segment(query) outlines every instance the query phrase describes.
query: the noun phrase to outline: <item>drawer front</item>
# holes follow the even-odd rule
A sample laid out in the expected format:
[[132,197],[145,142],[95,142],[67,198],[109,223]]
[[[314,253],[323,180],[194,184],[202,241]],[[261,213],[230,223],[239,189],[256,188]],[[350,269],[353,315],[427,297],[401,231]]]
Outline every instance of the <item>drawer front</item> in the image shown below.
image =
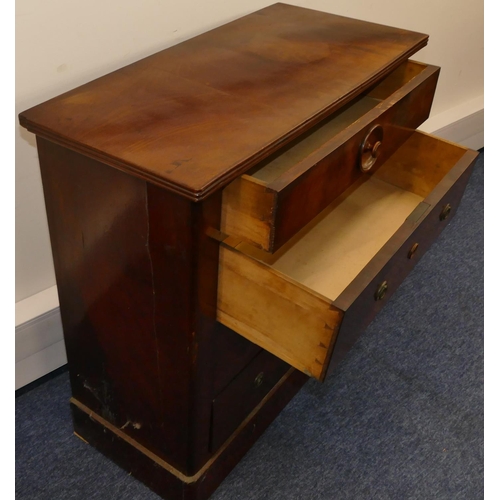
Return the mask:
[[[404,80],[403,75],[388,84],[382,84],[372,89],[368,96],[378,98],[385,94],[390,94],[377,105],[324,143],[305,158],[287,170],[275,180],[265,182],[246,174],[224,189],[221,231],[229,235],[236,236],[268,252],[274,253],[352,184],[365,174],[360,167],[363,145],[369,150],[379,143],[373,158],[375,171],[409,137],[416,128],[428,118],[438,78],[439,68],[425,65],[425,69],[401,86],[397,86],[399,79]],[[418,63],[407,63],[406,72],[414,71]],[[368,160],[371,154],[364,152],[363,158]]]
[[346,311],[336,342],[328,371],[329,373],[336,367],[376,315],[383,307],[416,264],[437,238],[455,214],[471,174],[476,152],[470,152],[463,157],[443,182],[439,184],[430,196],[416,208],[398,232],[380,251],[370,263],[341,295],[335,302],[336,306]]
[[262,351],[213,401],[212,410],[212,421],[211,444],[212,451],[216,451],[237,428],[290,368],[290,366],[266,351]]
[[[383,193],[383,204],[387,198],[404,200],[408,216],[399,214],[399,209],[390,204],[384,213],[376,210],[383,236],[369,253],[362,254],[378,235],[378,226],[366,240],[367,223],[360,224],[360,218],[372,224],[373,218],[371,214],[378,204],[376,198],[366,197],[364,189],[372,180],[344,192],[347,212],[338,201],[330,205],[335,218],[318,218],[277,254],[272,256],[237,238],[224,236],[220,254],[217,320],[311,377],[322,381],[330,368],[336,365],[451,219],[460,201],[478,153],[416,131],[395,154],[373,176],[376,195]],[[328,269],[315,264],[324,255],[333,256]],[[323,224],[319,238],[306,240],[314,231],[312,224]],[[342,255],[355,256],[347,267],[341,259]],[[292,267],[283,267],[283,258],[291,256]],[[305,242],[307,251],[296,251],[297,245]],[[344,225],[337,226],[340,215],[344,216]],[[379,190],[382,184],[389,191]],[[340,237],[350,245],[346,248]],[[352,238],[352,227],[357,238]],[[360,266],[358,261],[360,255],[363,259]]]
[[213,350],[216,355],[214,356],[213,379],[213,396],[216,396],[225,389],[232,380],[262,351],[262,348],[253,343],[221,324],[217,322],[213,336]]

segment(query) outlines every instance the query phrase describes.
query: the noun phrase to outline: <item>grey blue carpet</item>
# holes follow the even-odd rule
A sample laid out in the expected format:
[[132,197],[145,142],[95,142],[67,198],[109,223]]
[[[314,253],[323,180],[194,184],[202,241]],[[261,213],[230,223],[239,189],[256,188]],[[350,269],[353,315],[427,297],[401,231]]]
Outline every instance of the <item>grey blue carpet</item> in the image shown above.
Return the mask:
[[[333,375],[323,385],[311,379],[221,485],[212,500],[332,499],[339,500],[418,500],[472,500],[483,497],[483,158],[481,154],[458,213]],[[73,435],[68,403],[70,392],[67,372],[16,398],[16,498],[44,500],[97,499],[113,500],[158,499],[151,491]]]

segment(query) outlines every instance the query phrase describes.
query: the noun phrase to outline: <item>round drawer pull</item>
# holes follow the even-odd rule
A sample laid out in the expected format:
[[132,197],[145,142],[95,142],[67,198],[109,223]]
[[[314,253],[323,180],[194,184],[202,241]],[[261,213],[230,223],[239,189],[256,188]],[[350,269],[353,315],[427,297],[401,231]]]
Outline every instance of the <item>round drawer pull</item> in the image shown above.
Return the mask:
[[447,219],[451,211],[451,206],[450,204],[446,204],[443,208],[441,212],[439,217],[441,221]]
[[257,388],[261,386],[264,380],[264,372],[260,372],[257,376],[254,381],[254,386]]
[[362,143],[360,150],[360,155],[359,166],[362,172],[368,172],[374,165],[377,159],[380,155],[383,137],[383,129],[381,125],[375,125],[368,133]]
[[375,299],[376,301],[381,300],[384,298],[388,289],[388,285],[387,281],[385,281],[381,284],[380,284],[376,292],[375,293]]
[[408,253],[408,259],[412,259],[419,246],[419,244],[418,243],[414,243],[410,249]]

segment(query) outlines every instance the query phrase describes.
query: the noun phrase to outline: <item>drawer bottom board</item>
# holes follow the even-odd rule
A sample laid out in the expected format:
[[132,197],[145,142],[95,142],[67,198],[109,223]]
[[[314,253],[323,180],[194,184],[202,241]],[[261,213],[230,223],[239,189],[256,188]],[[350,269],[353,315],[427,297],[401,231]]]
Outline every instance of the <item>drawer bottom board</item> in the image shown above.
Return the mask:
[[423,199],[423,197],[373,177],[359,187],[356,186],[332,205],[308,226],[295,236],[279,253],[272,264],[273,269],[281,272],[311,289],[332,299],[337,298],[392,236]]

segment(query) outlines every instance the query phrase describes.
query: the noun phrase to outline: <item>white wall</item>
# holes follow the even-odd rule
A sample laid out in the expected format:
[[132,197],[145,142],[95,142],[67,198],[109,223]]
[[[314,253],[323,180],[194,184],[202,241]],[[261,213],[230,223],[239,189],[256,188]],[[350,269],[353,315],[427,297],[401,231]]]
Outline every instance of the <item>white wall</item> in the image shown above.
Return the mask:
[[[164,0],[46,0],[39,2],[16,0],[16,113],[143,57],[272,3],[262,0],[203,1],[199,0],[168,1]],[[480,103],[483,93],[483,4],[476,0],[354,0],[316,0],[297,2],[287,2],[319,10],[422,32],[430,35],[429,45],[413,58],[443,67],[432,113],[444,117],[453,115],[452,109],[465,109],[468,102]],[[55,282],[34,137],[17,124],[16,147],[16,301],[20,301],[52,286]]]

